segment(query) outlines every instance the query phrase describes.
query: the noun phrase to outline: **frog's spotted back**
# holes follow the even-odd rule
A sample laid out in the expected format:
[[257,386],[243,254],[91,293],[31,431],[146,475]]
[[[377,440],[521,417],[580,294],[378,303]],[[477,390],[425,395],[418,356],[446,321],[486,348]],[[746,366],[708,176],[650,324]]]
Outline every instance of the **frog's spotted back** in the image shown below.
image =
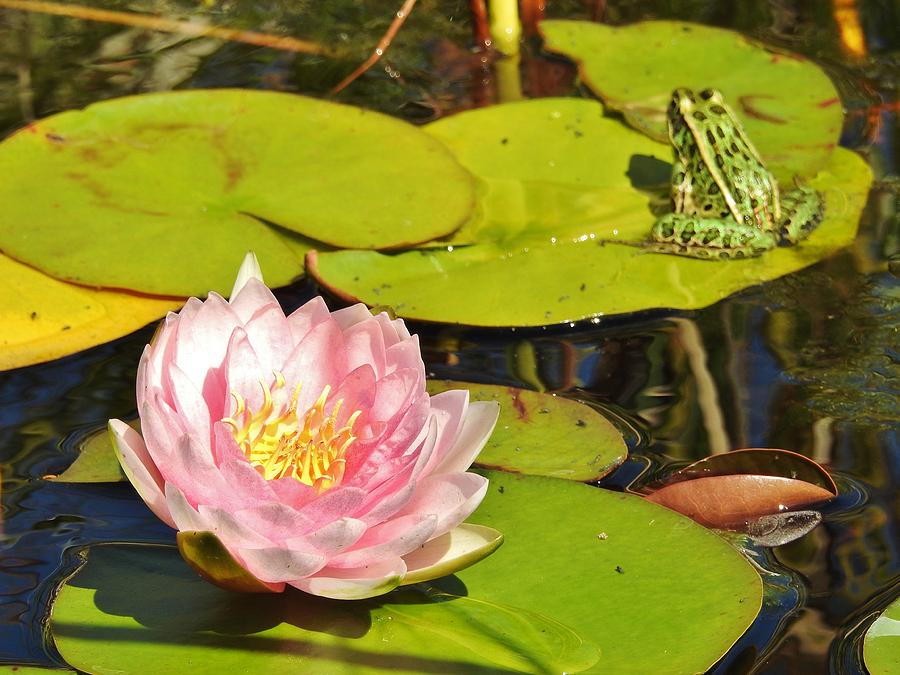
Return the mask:
[[[673,213],[659,220],[651,233],[651,239],[670,252],[709,258],[708,247],[718,249],[717,259],[757,254],[782,242],[793,243],[807,235],[821,219],[821,201],[816,192],[799,190],[789,192],[790,215],[783,215],[778,184],[766,167],[737,117],[716,89],[704,89],[698,93],[686,88],[678,88],[673,93],[667,112],[669,136],[675,154],[671,186]],[[755,231],[763,236],[751,236]]]
[[[699,188],[704,196],[722,195],[711,200],[692,200],[688,203],[696,206],[690,211],[681,211],[709,218],[732,218],[735,222],[772,230],[780,217],[779,193],[774,177],[766,170],[758,153],[747,136],[739,120],[725,103],[721,93],[713,89],[706,89],[696,96],[690,90],[680,89],[674,93],[678,95],[677,110],[672,119],[680,117],[686,131],[681,133],[689,158],[689,169],[709,177]],[[723,214],[723,204],[728,213]]]

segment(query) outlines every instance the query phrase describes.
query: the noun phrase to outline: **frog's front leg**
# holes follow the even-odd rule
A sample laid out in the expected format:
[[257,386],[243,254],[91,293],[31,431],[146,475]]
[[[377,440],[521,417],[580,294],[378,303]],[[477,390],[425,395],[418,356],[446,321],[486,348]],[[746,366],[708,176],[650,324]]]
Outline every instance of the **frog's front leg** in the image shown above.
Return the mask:
[[672,202],[673,211],[679,214],[683,213],[689,209],[689,205],[693,203],[692,197],[693,183],[690,172],[686,170],[686,165],[679,157],[674,160],[671,176],[670,191]]
[[691,215],[672,213],[659,218],[652,228],[648,248],[657,252],[673,253],[693,257],[720,260],[755,256],[774,247],[777,243],[777,239],[774,235],[751,226],[715,219],[706,219]]
[[824,214],[824,203],[819,193],[810,188],[800,187],[781,196],[781,211],[780,236],[783,241],[790,244],[794,244],[808,236],[820,223]]

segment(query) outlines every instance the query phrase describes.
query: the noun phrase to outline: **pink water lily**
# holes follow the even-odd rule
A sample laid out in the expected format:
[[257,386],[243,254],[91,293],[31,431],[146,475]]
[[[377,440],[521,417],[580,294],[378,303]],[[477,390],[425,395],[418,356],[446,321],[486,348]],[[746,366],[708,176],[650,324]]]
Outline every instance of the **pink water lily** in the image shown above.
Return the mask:
[[[460,523],[478,506],[486,492],[488,480],[467,470],[493,430],[499,410],[495,402],[469,402],[468,391],[454,390],[429,397],[417,337],[409,334],[403,322],[356,305],[330,313],[321,297],[313,299],[287,317],[262,280],[255,257],[247,256],[229,301],[212,292],[205,302],[192,297],[178,314],[170,314],[141,358],[137,378],[137,402],[143,436],[117,419],[109,425],[123,470],[154,514],[181,533],[212,533],[239,566],[267,590],[281,591],[286,584],[316,595],[339,598],[365,598],[386,592],[399,585],[447,574],[480,559],[500,545],[499,532]],[[186,555],[199,570],[218,582],[214,566]]]

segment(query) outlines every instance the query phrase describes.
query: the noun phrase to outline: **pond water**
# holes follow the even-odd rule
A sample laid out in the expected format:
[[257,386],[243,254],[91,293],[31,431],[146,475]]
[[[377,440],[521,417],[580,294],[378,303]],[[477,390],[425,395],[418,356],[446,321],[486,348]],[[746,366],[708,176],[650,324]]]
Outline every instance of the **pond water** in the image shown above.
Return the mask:
[[[863,154],[877,176],[854,245],[808,269],[739,294],[702,311],[646,314],[544,329],[484,330],[412,324],[421,335],[427,367],[433,376],[542,389],[606,404],[632,429],[631,458],[601,485],[620,490],[650,482],[675,465],[737,447],[787,447],[829,466],[842,494],[825,509],[823,523],[809,535],[776,549],[757,551],[758,562],[770,572],[763,614],[714,671],[774,673],[863,672],[858,647],[870,619],[900,592],[900,338],[897,97],[900,9],[894,2],[656,2],[549,2],[549,16],[583,18],[598,15],[614,25],[649,18],[677,18],[732,28],[816,59],[838,85],[846,110],[843,145]],[[173,532],[153,517],[128,484],[62,485],[40,479],[64,470],[77,455],[77,442],[111,418],[134,416],[134,369],[152,326],[115,342],[50,363],[0,374],[0,474],[2,478],[2,532],[0,542],[0,663],[62,666],[45,631],[46,606],[74,547],[100,542],[173,542]],[[115,8],[205,17],[223,25],[303,36],[342,48],[341,59],[325,59],[210,39],[190,40],[109,24],[0,9],[0,131],[9,132],[31,119],[113,96],[169,88],[233,86],[276,89],[322,95],[363,58],[387,26],[398,2],[381,2],[287,3],[147,2],[103,3]],[[497,85],[490,66],[469,51],[471,29],[466,1],[420,1],[386,59],[336,98],[420,122],[497,100]],[[578,94],[573,67],[562,59],[545,57],[530,42],[522,67],[524,92],[533,96]],[[868,52],[853,57],[850,24],[832,5],[856,10]],[[279,294],[288,309],[318,292],[305,281]]]

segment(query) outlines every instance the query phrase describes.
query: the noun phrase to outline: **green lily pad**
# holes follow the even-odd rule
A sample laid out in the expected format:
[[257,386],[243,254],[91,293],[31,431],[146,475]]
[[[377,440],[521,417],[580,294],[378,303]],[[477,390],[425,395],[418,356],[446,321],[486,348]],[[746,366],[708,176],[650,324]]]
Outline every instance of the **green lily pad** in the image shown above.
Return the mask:
[[826,74],[814,63],[798,55],[776,51],[729,30],[675,21],[647,21],[623,27],[613,27],[585,21],[551,20],[540,24],[546,48],[578,61],[583,82],[611,108],[622,112],[629,123],[660,140],[666,140],[665,111],[673,88],[719,89],[743,122],[750,137],[780,181],[788,181],[795,175],[810,177],[826,164],[839,138],[842,122],[840,96]]
[[177,671],[187,663],[197,672],[230,672],[236,669],[258,672],[376,673],[383,672],[562,672],[669,673],[702,672],[716,662],[753,621],[761,605],[762,582],[749,563],[721,538],[674,513],[631,495],[605,491],[571,481],[488,472],[492,487],[472,520],[504,531],[506,542],[494,555],[450,578],[395,591],[376,600],[353,602],[326,600],[291,591],[280,595],[238,595],[202,582],[181,560],[174,548],[125,545],[91,547],[86,565],[63,586],[52,608],[51,633],[64,659],[74,667],[96,673],[133,673],[150,662],[161,671]]
[[900,670],[900,597],[891,603],[869,628],[865,636],[863,644],[863,657],[866,668],[870,675],[896,675]]
[[[79,445],[80,453],[69,467],[59,475],[47,478],[57,482],[72,482],[76,483],[97,482],[117,482],[127,480],[119,462],[115,455],[109,433],[105,427],[86,437]],[[139,430],[139,421],[135,420],[130,424]]]
[[463,165],[482,180],[478,213],[443,244],[497,243],[506,242],[516,246],[589,238],[597,230],[618,230],[622,236],[643,237],[648,230],[648,195],[635,188],[670,183],[672,150],[667,144],[658,143],[605,116],[603,106],[593,100],[549,98],[484,108],[444,118],[424,128],[451,149]]
[[436,380],[427,382],[428,393],[433,394],[450,389],[467,388],[470,392],[470,399],[477,401],[499,401],[500,415],[495,430],[476,460],[477,466],[540,476],[549,476],[581,481],[599,480],[621,464],[627,456],[627,449],[621,434],[602,414],[587,405],[562,397],[511,387]]
[[[644,241],[655,220],[646,197],[627,183],[633,179],[637,185],[648,176],[666,148],[607,120],[597,120],[602,108],[594,102],[575,99],[543,99],[466,112],[453,118],[453,133],[438,133],[471,171],[491,185],[519,183],[519,201],[505,209],[498,208],[474,228],[469,223],[461,232],[469,231],[479,243],[388,255],[358,250],[311,253],[307,258],[310,272],[319,283],[346,299],[392,306],[400,316],[420,320],[487,326],[536,326],[657,308],[692,309],[708,306],[744,288],[805,268],[853,241],[872,178],[865,161],[841,147],[832,152],[827,166],[807,183],[825,195],[826,217],[810,237],[796,246],[778,248],[753,259],[710,261],[650,252],[638,246],[616,243]],[[540,170],[559,170],[560,181],[549,189],[585,197],[578,207],[569,202],[567,220],[553,237],[540,226],[544,217],[555,210],[528,198],[535,183],[546,180],[518,154],[481,153],[479,147],[541,148]],[[573,151],[572,146],[589,136],[594,155]],[[592,220],[591,209],[603,209],[604,216]],[[506,188],[506,202],[514,191]]]
[[88,285],[122,288],[163,295],[202,295],[211,289],[227,294],[237,267],[249,249],[256,252],[270,286],[285,285],[302,273],[301,263],[278,232],[289,231],[335,246],[390,249],[449,234],[471,215],[474,196],[473,179],[441,144],[411,125],[372,111],[293,95],[247,90],[190,90],[129,97],[98,103],[80,111],[67,111],[29,125],[0,144],[0,200],[5,205],[0,220],[0,246],[4,252],[55,277]]

